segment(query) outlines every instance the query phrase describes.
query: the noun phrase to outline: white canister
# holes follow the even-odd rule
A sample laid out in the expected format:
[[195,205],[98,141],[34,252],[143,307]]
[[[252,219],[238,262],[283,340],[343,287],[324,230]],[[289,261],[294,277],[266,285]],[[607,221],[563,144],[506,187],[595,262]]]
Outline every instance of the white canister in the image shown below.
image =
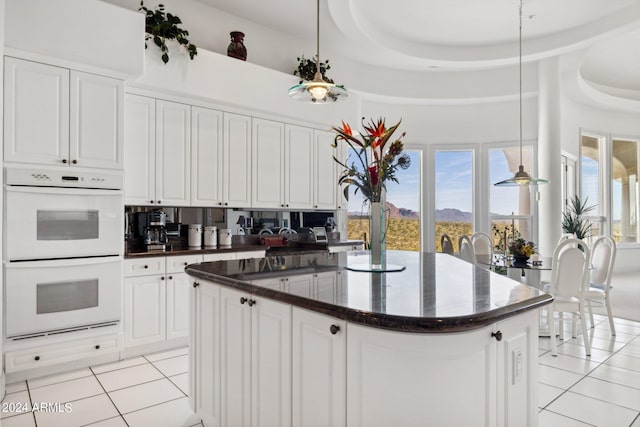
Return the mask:
[[203,236],[204,234],[204,246],[209,248],[213,248],[217,247],[217,227],[215,226],[205,226]]
[[219,241],[219,245],[223,247],[230,247],[232,243],[232,238],[231,229],[220,229],[218,235]]
[[195,248],[195,247],[200,248],[202,245],[202,228],[201,224],[192,224],[188,226],[188,246]]

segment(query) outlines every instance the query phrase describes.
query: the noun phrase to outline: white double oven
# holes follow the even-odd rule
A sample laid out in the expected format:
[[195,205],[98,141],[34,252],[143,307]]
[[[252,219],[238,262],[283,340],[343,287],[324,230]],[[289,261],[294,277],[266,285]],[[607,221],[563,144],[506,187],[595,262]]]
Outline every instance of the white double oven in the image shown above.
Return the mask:
[[5,337],[15,340],[118,324],[121,319],[123,236],[123,175],[118,173],[34,168],[5,168],[4,241]]

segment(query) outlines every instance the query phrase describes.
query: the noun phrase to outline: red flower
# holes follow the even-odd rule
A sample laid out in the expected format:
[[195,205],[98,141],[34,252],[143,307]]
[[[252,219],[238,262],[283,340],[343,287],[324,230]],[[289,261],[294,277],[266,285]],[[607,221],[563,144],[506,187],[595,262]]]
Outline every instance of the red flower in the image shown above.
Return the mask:
[[345,134],[349,136],[353,136],[351,127],[343,121],[342,122],[342,130]]
[[371,179],[371,184],[372,186],[376,186],[378,182],[378,175],[377,166],[374,166],[376,165],[368,167],[368,168]]

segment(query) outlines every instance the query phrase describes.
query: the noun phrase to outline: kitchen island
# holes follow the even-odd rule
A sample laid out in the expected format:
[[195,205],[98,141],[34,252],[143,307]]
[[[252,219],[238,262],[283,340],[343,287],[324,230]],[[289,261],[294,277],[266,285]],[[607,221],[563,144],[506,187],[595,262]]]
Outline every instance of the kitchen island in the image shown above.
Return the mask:
[[366,273],[347,270],[348,265],[368,262],[368,252],[316,253],[269,257],[251,260],[192,264],[185,271],[194,278],[191,299],[191,404],[207,426],[250,425],[410,426],[415,425],[537,425],[537,309],[552,301],[550,295],[445,254],[389,251],[388,262],[407,266],[403,273]]

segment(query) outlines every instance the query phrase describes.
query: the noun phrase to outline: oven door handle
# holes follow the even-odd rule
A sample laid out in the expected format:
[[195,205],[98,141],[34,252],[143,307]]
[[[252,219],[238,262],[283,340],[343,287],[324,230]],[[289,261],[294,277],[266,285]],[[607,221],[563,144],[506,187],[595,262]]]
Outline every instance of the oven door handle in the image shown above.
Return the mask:
[[119,262],[123,260],[123,257],[119,255],[113,255],[111,256],[90,257],[78,258],[73,258],[49,260],[21,261],[17,262],[5,262],[5,268],[10,269],[27,269],[40,268],[63,267],[69,267],[86,265],[90,265],[110,263]]
[[5,187],[7,192],[26,193],[32,194],[55,195],[80,195],[78,196],[87,195],[91,196],[102,195],[118,195],[123,194],[123,190],[113,189],[103,189],[81,188],[73,188],[67,187],[63,188],[57,187],[42,187],[20,186],[11,186],[9,185]]

